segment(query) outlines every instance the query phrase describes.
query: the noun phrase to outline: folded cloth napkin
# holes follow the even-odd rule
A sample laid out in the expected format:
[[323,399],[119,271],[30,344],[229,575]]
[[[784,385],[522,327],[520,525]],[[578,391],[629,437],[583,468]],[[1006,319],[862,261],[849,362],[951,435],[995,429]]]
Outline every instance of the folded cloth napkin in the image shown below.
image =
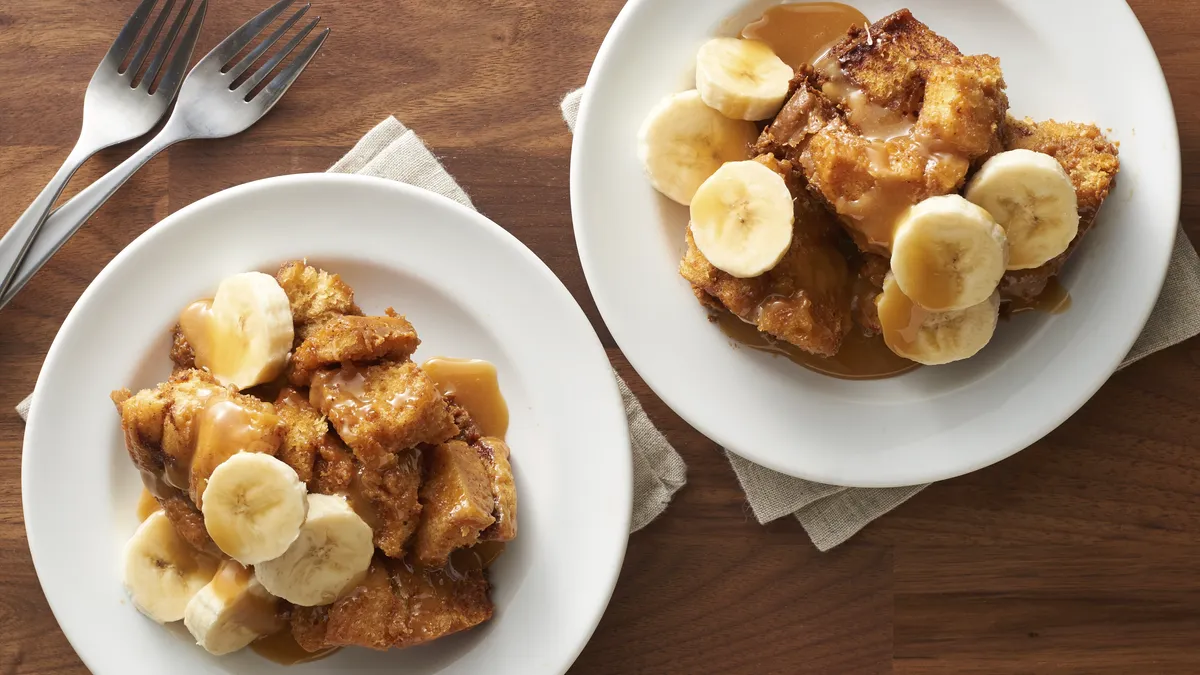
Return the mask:
[[[408,183],[446,196],[466,206],[474,208],[469,198],[417,135],[393,117],[389,117],[365,135],[350,152],[330,168],[330,172],[368,175]],[[631,531],[638,531],[664,511],[675,492],[686,483],[686,466],[680,456],[650,421],[639,402],[622,379],[615,373],[628,422],[633,452],[634,496]],[[31,395],[17,405],[17,413],[25,420],[28,415]]]
[[[780,474],[726,451],[728,457],[757,519],[763,524],[792,513],[798,519],[818,549],[825,551],[847,540],[872,521],[895,508],[927,486],[923,485],[881,489],[860,489],[820,484]],[[1148,355],[1179,343],[1200,333],[1200,259],[1184,232],[1180,230],[1177,235],[1167,278],[1155,308],[1142,334],[1123,363],[1122,368]],[[573,130],[583,93],[582,89],[569,93],[561,103],[562,112],[567,125]]]

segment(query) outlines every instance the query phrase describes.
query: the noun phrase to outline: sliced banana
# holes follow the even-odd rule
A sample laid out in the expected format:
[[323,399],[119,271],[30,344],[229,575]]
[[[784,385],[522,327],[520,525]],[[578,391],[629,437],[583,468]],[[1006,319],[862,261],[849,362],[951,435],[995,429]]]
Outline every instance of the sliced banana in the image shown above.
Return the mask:
[[1077,194],[1070,177],[1058,161],[1049,155],[1023,149],[1002,152],[988,160],[972,178],[965,193],[967,199],[988,211],[1005,230],[1009,243],[1009,270],[1029,269],[1039,267],[1064,252],[1077,235],[1080,221]]
[[704,44],[698,52],[696,62],[697,89],[705,104],[732,119],[755,121],[767,119],[776,115],[787,99],[794,70],[778,57],[767,44],[759,41],[733,38],[715,38]]
[[289,299],[273,276],[257,272],[233,274],[221,282],[210,306],[194,305],[184,312],[180,319],[181,329],[194,350],[197,365],[210,371],[222,384],[235,386],[242,389],[273,380],[282,372],[292,345],[294,330]]
[[374,551],[372,530],[355,512],[342,496],[309,494],[308,516],[297,538],[282,556],[255,566],[255,575],[270,593],[300,606],[317,606],[331,603],[345,592],[355,587],[368,570]]
[[207,531],[222,552],[244,565],[252,565],[281,556],[296,539],[305,520],[308,507],[306,486],[290,466],[268,454],[241,452],[222,462],[213,472],[205,489],[201,507]]
[[885,343],[897,355],[925,365],[941,365],[969,358],[978,353],[991,339],[997,326],[1000,302],[999,292],[995,292],[982,303],[962,310],[936,312],[921,308],[903,293],[893,275],[889,274],[885,280],[883,291],[875,300]]
[[696,89],[665,97],[649,114],[640,129],[638,140],[638,154],[653,187],[674,201],[688,205],[699,186],[725,162],[749,159],[751,146],[757,138],[757,129],[752,122],[730,119],[704,104]]
[[901,290],[921,307],[935,311],[952,311],[975,306],[987,300],[996,289],[1006,269],[1007,259],[1007,241],[1005,233],[988,212],[957,194],[926,199],[909,210],[896,227],[892,245],[891,269]]
[[158,623],[167,623],[183,619],[188,602],[213,578],[217,568],[217,560],[194,549],[179,536],[166,514],[159,511],[152,514],[140,525],[124,548],[123,559],[123,583],[137,609]]
[[793,233],[794,213],[792,196],[782,176],[759,162],[749,160],[725,164],[700,186],[691,204],[691,231],[697,247],[714,266],[735,277],[748,278],[759,276],[777,265],[790,246]]
[[221,566],[213,580],[201,589],[187,604],[184,615],[184,624],[200,646],[214,655],[225,655],[242,649],[258,638],[275,633],[284,628],[284,623],[279,613],[279,600],[270,594],[255,577],[252,570],[232,561],[226,561]]

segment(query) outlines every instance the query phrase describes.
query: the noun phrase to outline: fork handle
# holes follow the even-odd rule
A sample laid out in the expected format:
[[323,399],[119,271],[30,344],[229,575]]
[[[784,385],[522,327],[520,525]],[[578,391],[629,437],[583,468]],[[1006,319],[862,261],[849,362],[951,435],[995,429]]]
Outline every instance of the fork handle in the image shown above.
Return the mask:
[[[4,292],[18,271],[19,267],[43,225],[52,206],[78,168],[94,153],[83,150],[77,144],[49,182],[22,215],[0,240],[0,290]],[[7,293],[0,293],[1,297]]]
[[187,138],[176,133],[169,124],[163,130],[127,159],[50,214],[41,226],[40,235],[32,242],[0,298],[0,308],[4,307],[97,210],[138,170],[152,158],[171,145]]

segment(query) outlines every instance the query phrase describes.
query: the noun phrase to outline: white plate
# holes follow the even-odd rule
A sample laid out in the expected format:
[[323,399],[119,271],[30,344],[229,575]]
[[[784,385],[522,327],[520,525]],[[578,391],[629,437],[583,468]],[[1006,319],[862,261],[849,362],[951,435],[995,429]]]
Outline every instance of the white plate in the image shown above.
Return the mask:
[[[40,375],[25,438],[22,472],[24,514],[31,552],[44,592],[63,630],[87,666],[98,675],[194,675],[202,673],[563,673],[582,649],[605,609],[622,562],[631,514],[631,458],[626,421],[609,362],[587,319],[564,287],[528,249],[487,218],[432,193],[376,178],[320,174],[268,179],[227,190],[186,207],[147,231],[111,262],[80,298],[54,341]],[[363,309],[376,314],[391,305],[409,317],[423,340],[416,359],[439,355],[481,358],[494,362],[512,415],[509,435],[520,502],[520,534],[492,569],[496,618],[481,627],[422,647],[386,653],[350,648],[319,662],[284,669],[248,651],[220,659],[208,655],[182,630],[167,630],[140,615],[128,601],[121,585],[119,553],[136,526],[135,505],[142,487],[127,454],[109,393],[113,388],[152,386],[169,375],[168,332],[182,306],[212,293],[223,276],[252,269],[273,271],[282,261],[305,257],[343,275]]]
[[687,210],[658,195],[647,183],[636,156],[636,134],[645,114],[666,94],[694,87],[694,52],[712,35],[732,35],[776,1],[631,0],[623,9],[602,46],[587,83],[574,138],[571,172],[573,220],[584,271],[602,316],[626,356],[652,389],[689,423],[730,450],[777,471],[826,483],[855,486],[900,486],[948,478],[998,462],[1033,443],[1072,415],[1110,376],[1138,336],[1161,288],[1177,227],[1180,197],[1180,155],[1172,105],[1157,58],[1130,8],[1117,0],[962,0],[851,1],[873,21],[904,6],[967,53],[989,53],[1001,59],[1014,115],[1095,122],[1121,144],[1122,173],[1096,227],[1068,267],[1063,281],[1074,297],[1071,311],[1059,316],[1022,317],[1001,326],[996,339],[980,356],[955,366],[925,369],[888,381],[850,382],[826,378],[770,356],[733,346],[708,320],[676,269],[683,249]]

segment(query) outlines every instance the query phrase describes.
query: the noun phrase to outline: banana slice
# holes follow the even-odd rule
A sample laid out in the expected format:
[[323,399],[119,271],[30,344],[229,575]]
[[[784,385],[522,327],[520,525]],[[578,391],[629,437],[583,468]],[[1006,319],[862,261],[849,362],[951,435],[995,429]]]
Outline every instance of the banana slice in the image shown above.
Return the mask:
[[184,624],[200,646],[214,655],[225,655],[242,649],[258,638],[276,633],[285,627],[279,612],[279,600],[267,592],[254,576],[252,570],[232,561],[225,561],[211,582],[202,588],[187,604],[184,615]]
[[780,59],[767,44],[759,41],[733,38],[716,38],[704,44],[698,52],[696,63],[697,90],[705,104],[732,119],[755,121],[767,119],[775,115],[781,109],[787,98],[794,73],[793,69]]
[[257,272],[250,272],[232,275],[221,282],[210,306],[200,303],[188,308],[180,318],[181,329],[195,351],[197,365],[208,370],[224,385],[233,385],[242,389],[273,380],[282,372],[292,345],[294,331],[289,299],[283,289],[272,276]]
[[889,274],[885,280],[883,291],[875,300],[885,343],[897,355],[925,365],[940,365],[973,357],[991,340],[998,322],[1000,300],[999,293],[995,292],[982,303],[962,310],[936,312],[921,308],[903,293],[893,275]]
[[308,516],[297,539],[282,556],[255,566],[255,575],[270,593],[300,606],[317,606],[331,603],[345,592],[355,587],[368,570],[374,551],[372,530],[355,512],[342,496],[309,494]]
[[296,539],[305,520],[308,508],[306,486],[290,466],[268,454],[241,452],[222,462],[213,472],[205,489],[201,507],[207,531],[222,552],[244,565],[252,565],[281,556]]
[[714,266],[737,278],[752,278],[760,275],[776,266],[791,245],[794,219],[793,198],[782,176],[759,162],[749,160],[725,164],[700,186],[691,204],[691,231],[697,247]]
[[929,198],[909,209],[896,228],[892,246],[891,268],[901,290],[921,307],[935,311],[953,311],[975,306],[987,300],[996,289],[1005,271],[1007,260],[1007,239],[1004,231],[985,210],[958,195],[949,195]]
[[751,146],[758,136],[754,123],[727,118],[703,103],[696,89],[666,97],[649,113],[640,130],[638,138],[638,154],[653,187],[674,201],[688,205],[699,186],[725,162],[749,159]]
[[968,200],[986,209],[1005,230],[1009,243],[1009,270],[1029,269],[1039,267],[1064,252],[1077,235],[1080,221],[1076,191],[1070,177],[1058,161],[1049,155],[1022,149],[997,154],[982,166],[969,183],[965,195]]
[[123,559],[123,583],[137,609],[157,623],[169,623],[184,618],[186,605],[213,577],[217,568],[217,560],[194,549],[179,536],[165,513],[159,511],[152,514],[140,525],[124,548]]

